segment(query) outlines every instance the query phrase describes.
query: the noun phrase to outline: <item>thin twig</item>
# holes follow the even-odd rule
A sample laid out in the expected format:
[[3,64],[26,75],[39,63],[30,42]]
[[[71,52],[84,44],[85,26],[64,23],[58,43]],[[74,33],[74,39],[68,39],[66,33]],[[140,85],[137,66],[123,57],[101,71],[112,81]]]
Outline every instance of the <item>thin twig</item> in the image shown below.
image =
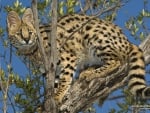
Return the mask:
[[14,104],[12,101],[10,95],[9,97],[9,93],[8,95],[7,93],[8,97],[9,100],[14,113],[16,113],[15,105]]
[[125,3],[121,3],[123,4],[118,4],[110,7],[104,10],[102,10],[94,15],[92,16],[98,17],[103,14],[107,12],[111,11],[117,8],[125,5]]

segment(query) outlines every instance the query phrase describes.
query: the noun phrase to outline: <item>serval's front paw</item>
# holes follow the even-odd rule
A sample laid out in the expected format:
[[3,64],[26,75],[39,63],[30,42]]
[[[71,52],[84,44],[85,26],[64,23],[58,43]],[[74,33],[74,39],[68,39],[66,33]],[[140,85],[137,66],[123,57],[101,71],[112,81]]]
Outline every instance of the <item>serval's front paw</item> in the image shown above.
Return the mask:
[[61,84],[59,88],[58,88],[56,93],[55,94],[54,98],[57,105],[63,104],[62,103],[64,98],[70,87],[70,84]]
[[60,105],[62,102],[63,97],[60,95],[55,94],[54,98],[55,100],[56,105]]
[[91,81],[93,78],[92,73],[94,72],[92,71],[96,69],[92,68],[88,68],[88,69],[84,71],[81,73],[80,74],[79,79],[82,80]]

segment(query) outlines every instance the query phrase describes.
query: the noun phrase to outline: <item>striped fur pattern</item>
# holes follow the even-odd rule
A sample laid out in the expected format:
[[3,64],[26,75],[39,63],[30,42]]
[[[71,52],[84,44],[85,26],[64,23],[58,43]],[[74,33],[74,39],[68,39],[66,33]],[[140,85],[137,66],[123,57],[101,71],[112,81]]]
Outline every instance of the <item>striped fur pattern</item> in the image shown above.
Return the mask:
[[[142,51],[136,46],[130,43],[122,32],[119,27],[107,21],[101,20],[97,18],[90,16],[73,14],[71,15],[67,15],[58,20],[57,33],[57,41],[58,57],[57,70],[57,74],[56,78],[59,78],[59,83],[58,88],[55,95],[55,100],[59,103],[61,103],[66,93],[69,89],[72,83],[74,76],[78,76],[81,71],[85,70],[89,67],[98,67],[92,72],[100,74],[94,74],[90,76],[84,75],[80,76],[80,79],[85,79],[89,81],[97,77],[102,77],[116,69],[129,60],[129,79],[128,86],[131,92],[136,96],[141,95],[144,97],[150,97],[150,89],[146,85],[145,76],[144,78],[145,72],[145,65]],[[34,23],[33,16],[31,9],[27,9],[21,20],[17,13],[13,11],[9,12],[7,19],[9,39],[13,46],[17,48],[20,53],[30,58],[31,62],[37,65],[39,68],[43,63],[39,49],[37,45],[37,41],[36,32],[34,27]],[[50,31],[50,25],[41,25],[40,28],[41,37],[43,41],[44,47],[46,52],[50,51],[51,46],[48,40],[48,38]]]

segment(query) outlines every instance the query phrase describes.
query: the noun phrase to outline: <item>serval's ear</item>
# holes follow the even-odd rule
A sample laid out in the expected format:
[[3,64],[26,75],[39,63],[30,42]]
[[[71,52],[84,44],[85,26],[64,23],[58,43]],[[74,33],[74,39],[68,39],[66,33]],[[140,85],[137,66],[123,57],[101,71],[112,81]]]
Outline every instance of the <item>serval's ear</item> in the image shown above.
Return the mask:
[[17,13],[14,11],[10,11],[8,14],[7,19],[7,23],[8,31],[9,35],[12,35],[17,31],[21,24],[21,20]]
[[23,22],[30,26],[30,24],[34,25],[33,13],[31,9],[29,8],[27,8],[24,13],[22,18]]

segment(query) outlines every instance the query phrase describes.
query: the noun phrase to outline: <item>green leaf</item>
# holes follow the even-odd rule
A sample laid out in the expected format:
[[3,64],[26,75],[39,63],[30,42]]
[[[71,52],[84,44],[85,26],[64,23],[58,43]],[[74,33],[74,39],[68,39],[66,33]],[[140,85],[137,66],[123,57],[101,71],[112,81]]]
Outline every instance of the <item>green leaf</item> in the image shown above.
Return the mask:
[[140,15],[137,17],[137,22],[141,25],[143,22],[143,17],[144,16]]

